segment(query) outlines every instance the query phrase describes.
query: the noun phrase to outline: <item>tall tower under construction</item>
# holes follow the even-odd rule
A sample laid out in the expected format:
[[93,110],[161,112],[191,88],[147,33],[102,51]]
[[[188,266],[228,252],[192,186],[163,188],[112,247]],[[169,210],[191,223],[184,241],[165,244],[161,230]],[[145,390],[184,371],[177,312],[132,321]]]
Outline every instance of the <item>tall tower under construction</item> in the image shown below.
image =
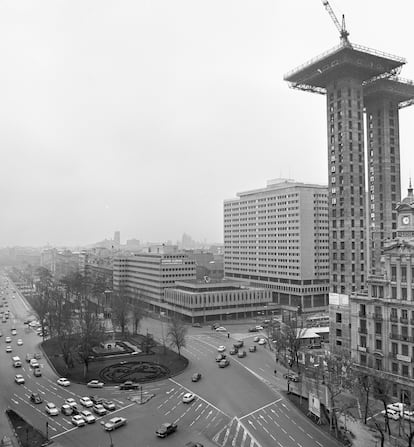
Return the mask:
[[[330,259],[330,289],[331,293],[346,294],[364,289],[367,274],[379,266],[381,250],[384,240],[395,236],[396,226],[395,207],[400,197],[399,108],[412,103],[414,96],[414,84],[397,77],[406,61],[402,58],[350,43],[344,22],[340,26],[327,1],[323,1],[341,33],[341,41],[339,45],[286,74],[284,78],[294,88],[326,95],[328,155],[328,183]],[[364,113],[366,113],[366,146],[364,135]]]

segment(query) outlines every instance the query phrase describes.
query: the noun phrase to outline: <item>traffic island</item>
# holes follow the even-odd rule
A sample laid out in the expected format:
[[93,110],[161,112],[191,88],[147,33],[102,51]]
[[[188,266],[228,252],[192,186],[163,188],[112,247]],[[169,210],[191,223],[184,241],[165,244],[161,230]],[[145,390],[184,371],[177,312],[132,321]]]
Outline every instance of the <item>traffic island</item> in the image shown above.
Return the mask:
[[50,442],[46,436],[30,424],[17,413],[11,409],[7,409],[6,414],[9,420],[15,435],[21,447],[42,447],[48,445]]

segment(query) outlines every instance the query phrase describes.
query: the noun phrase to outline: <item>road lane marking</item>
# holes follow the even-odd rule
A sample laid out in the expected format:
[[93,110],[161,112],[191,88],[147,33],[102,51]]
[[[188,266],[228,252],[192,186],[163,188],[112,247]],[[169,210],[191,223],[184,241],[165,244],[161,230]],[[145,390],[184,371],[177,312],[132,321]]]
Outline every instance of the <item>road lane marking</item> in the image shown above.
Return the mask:
[[270,403],[247,414],[239,418],[241,420],[251,415],[268,407],[281,401],[283,399],[281,398],[277,399],[277,400]]

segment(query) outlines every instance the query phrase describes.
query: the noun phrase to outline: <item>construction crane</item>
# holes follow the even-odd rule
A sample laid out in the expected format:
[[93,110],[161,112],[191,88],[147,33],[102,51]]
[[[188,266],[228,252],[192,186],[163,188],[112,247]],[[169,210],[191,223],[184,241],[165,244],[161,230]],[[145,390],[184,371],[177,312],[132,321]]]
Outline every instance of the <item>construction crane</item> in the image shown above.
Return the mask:
[[350,43],[348,39],[349,33],[346,29],[345,22],[345,17],[346,16],[342,15],[342,26],[339,22],[337,18],[328,1],[329,0],[322,0],[322,2],[329,14],[340,34],[340,40],[342,45],[350,45]]

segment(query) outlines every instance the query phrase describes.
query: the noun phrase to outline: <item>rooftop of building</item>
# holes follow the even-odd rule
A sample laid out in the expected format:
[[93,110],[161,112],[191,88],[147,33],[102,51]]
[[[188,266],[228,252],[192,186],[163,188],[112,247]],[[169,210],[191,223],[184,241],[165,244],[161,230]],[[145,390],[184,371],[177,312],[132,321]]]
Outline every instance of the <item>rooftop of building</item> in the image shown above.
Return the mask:
[[213,292],[225,292],[239,290],[263,290],[263,289],[246,285],[239,282],[224,279],[219,281],[207,280],[196,280],[176,281],[175,286],[172,287],[173,291],[175,289],[192,293]]
[[377,79],[372,82],[367,83],[364,87],[364,95],[365,101],[369,101],[371,99],[375,99],[380,94],[381,96],[385,95],[397,101],[401,107],[411,105],[412,101],[414,98],[414,82],[411,80],[405,79],[395,76],[382,79]]

